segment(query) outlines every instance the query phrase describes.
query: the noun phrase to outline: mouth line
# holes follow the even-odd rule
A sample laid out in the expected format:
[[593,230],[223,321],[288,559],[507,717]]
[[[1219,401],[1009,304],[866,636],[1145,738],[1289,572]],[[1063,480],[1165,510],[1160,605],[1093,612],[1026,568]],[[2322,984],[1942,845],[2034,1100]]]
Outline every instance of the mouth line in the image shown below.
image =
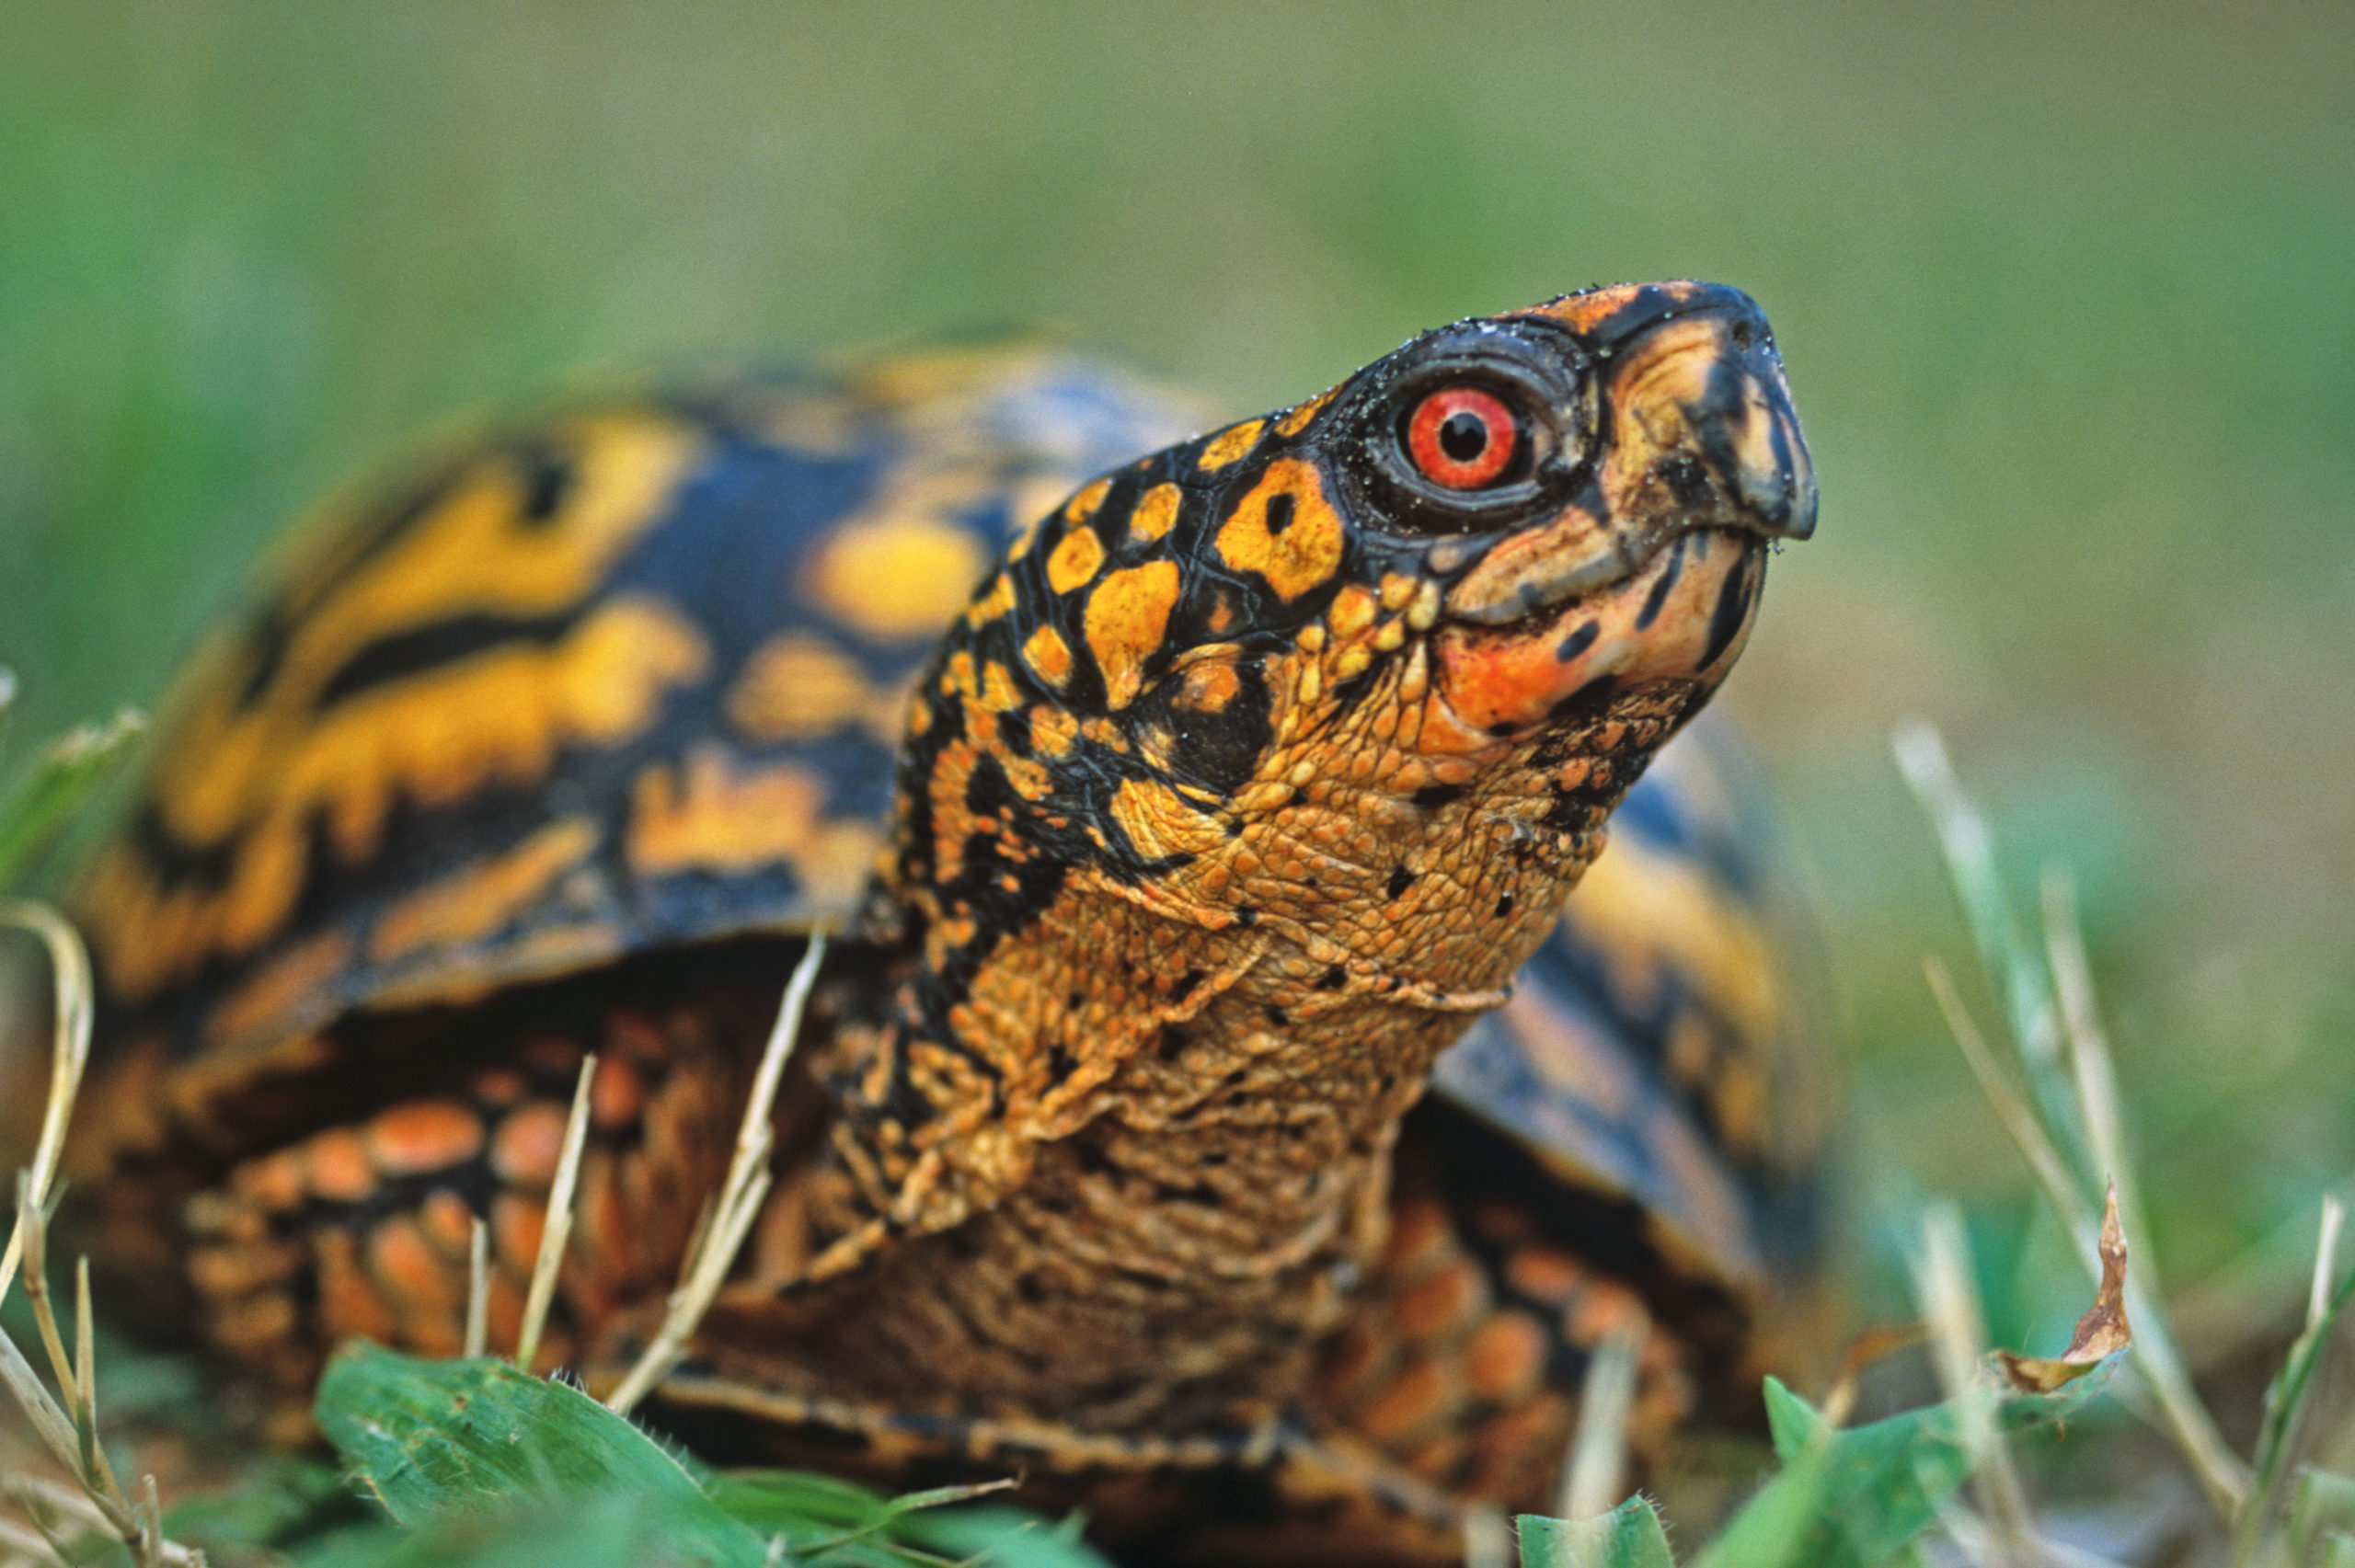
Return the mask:
[[1442,619],[1498,630],[1526,623],[1534,630],[1538,623],[1553,618],[1567,604],[1635,578],[1670,551],[1700,533],[1717,532],[1738,539],[1754,534],[1757,531],[1724,521],[1679,521],[1642,538],[1639,549],[1618,544],[1535,582],[1525,583],[1511,598],[1490,605],[1444,612]]

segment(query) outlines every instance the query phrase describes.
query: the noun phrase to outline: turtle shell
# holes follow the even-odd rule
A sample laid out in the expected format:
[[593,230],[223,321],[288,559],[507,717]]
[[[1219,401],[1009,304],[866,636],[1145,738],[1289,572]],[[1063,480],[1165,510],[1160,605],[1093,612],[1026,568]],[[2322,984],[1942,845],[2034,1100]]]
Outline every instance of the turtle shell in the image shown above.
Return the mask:
[[[847,921],[884,836],[906,692],[930,649],[1014,533],[1089,476],[1200,427],[1185,403],[1088,361],[1045,348],[902,355],[834,370],[584,403],[478,441],[330,521],[251,616],[204,656],[184,682],[132,820],[93,868],[80,907],[102,974],[105,1078],[166,1087],[167,1118],[218,1153],[239,1146],[237,1091],[256,1078],[317,1069],[327,1027],[354,1013],[451,1004],[660,948]],[[1680,738],[1626,799],[1608,850],[1504,1007],[1442,1061],[1433,1086],[1485,1138],[1516,1143],[1556,1180],[1614,1198],[1672,1267],[1750,1295],[1798,1231],[1785,1219],[1795,1155],[1788,1082],[1801,1034],[1772,943],[1767,883],[1721,739]],[[99,1095],[98,1144],[140,1142],[131,1105],[155,1095]]]

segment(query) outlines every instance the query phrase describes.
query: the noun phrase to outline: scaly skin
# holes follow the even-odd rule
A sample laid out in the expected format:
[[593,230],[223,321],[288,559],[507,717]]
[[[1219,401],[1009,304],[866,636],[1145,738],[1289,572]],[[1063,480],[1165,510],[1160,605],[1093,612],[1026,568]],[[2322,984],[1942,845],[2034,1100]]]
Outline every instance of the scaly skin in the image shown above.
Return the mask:
[[[913,707],[891,848],[870,902],[870,927],[913,952],[888,1018],[838,1034],[820,1070],[838,1107],[827,1151],[757,1273],[795,1284],[739,1292],[706,1331],[715,1362],[752,1383],[1110,1428],[1245,1421],[1290,1399],[1383,1242],[1390,1147],[1433,1060],[1530,955],[1601,843],[1604,818],[1655,750],[1712,692],[1743,646],[1771,535],[1808,532],[1812,486],[1762,321],[1730,291],[1679,286],[1597,292],[1422,338],[1319,399],[1157,454],[1087,489],[1017,544],[945,643]],[[1500,387],[1518,405],[1538,461],[1504,498],[1415,485],[1396,433],[1422,398],[1461,383]]]

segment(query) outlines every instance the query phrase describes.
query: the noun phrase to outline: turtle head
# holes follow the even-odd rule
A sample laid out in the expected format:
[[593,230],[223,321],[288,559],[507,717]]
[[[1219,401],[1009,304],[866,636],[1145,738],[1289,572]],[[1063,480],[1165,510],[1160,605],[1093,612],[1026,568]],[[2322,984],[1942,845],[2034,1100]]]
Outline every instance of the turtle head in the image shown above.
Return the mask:
[[1315,398],[1181,443],[1095,481],[1016,541],[952,635],[919,702],[900,820],[903,871],[972,859],[960,849],[906,864],[910,838],[974,844],[972,822],[1068,839],[1045,859],[1092,862],[1118,877],[1184,884],[1194,907],[1271,897],[1260,873],[1287,864],[1258,838],[1314,846],[1296,868],[1390,856],[1400,845],[1496,833],[1556,841],[1558,877],[1574,880],[1607,813],[1649,756],[1719,683],[1744,645],[1773,542],[1812,532],[1815,484],[1772,337],[1755,303],[1728,287],[1670,283],[1600,289],[1425,333]]

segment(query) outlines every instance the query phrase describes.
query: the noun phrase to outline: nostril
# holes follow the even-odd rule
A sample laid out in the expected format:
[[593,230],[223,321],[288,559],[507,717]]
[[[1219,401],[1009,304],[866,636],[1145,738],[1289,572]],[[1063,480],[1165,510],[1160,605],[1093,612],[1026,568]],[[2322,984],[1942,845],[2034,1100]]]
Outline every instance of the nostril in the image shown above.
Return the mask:
[[1734,346],[1740,350],[1747,351],[1754,346],[1757,335],[1755,324],[1746,319],[1738,319],[1732,326],[1730,336]]

